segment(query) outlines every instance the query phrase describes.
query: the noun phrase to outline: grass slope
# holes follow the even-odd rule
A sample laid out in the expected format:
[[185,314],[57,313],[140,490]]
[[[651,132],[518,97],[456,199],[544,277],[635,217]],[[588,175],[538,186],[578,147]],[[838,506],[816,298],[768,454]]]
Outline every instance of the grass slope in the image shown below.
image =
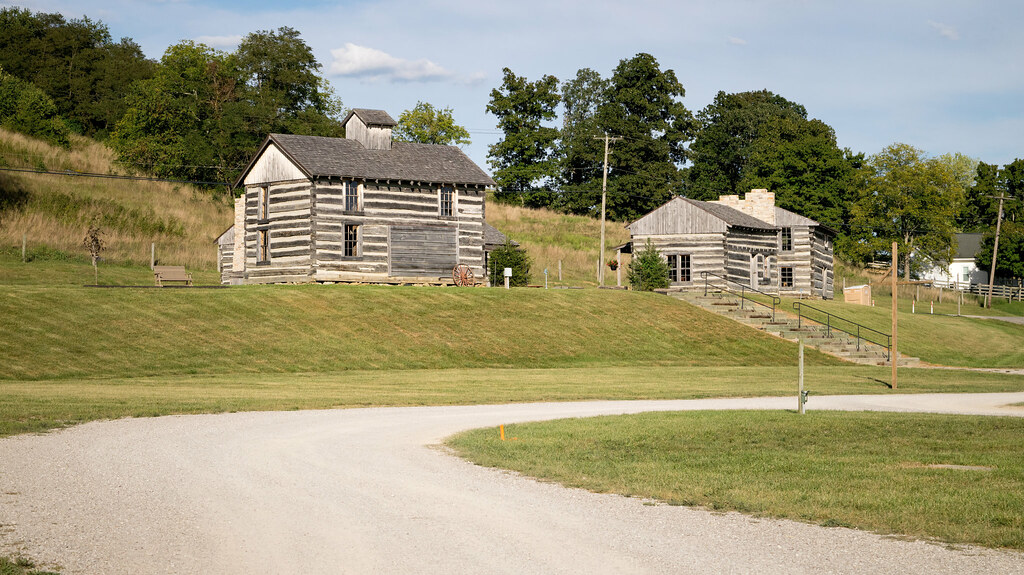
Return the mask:
[[[543,269],[548,269],[548,281],[550,286],[559,285],[588,286],[597,285],[596,266],[600,250],[600,220],[585,216],[563,214],[544,209],[531,209],[493,202],[487,203],[486,218],[489,223],[519,243],[532,259],[531,282],[538,285],[544,285]],[[606,228],[606,262],[614,261],[616,252],[610,248],[629,241],[629,234],[621,222],[607,221]],[[616,285],[616,275],[613,270],[605,269],[605,285]],[[562,282],[558,277],[559,261],[562,261]],[[629,262],[629,256],[623,255],[624,266]],[[622,270],[622,282],[626,284],[626,274]]]
[[[357,369],[438,369],[480,367],[545,367],[699,365],[779,366],[792,363],[796,346],[660,295],[596,290],[525,290],[308,285],[304,286],[253,286],[208,290],[115,289],[0,286],[0,332],[5,333],[5,344],[0,350],[0,379],[30,380],[93,377],[136,377],[182,374],[329,372]],[[834,364],[838,361],[816,352],[808,358],[812,364]]]
[[[149,265],[151,243],[156,242],[157,259],[165,264],[183,265],[195,269],[216,269],[216,248],[213,242],[232,222],[231,207],[227,201],[184,184],[0,171],[0,246],[21,248],[23,233],[32,249],[49,248],[72,254],[85,254],[82,242],[89,224],[95,219],[100,224],[107,247],[102,255],[106,260]],[[6,130],[0,130],[0,167],[52,171],[66,171],[115,175],[125,173],[115,164],[113,153],[103,145],[86,138],[74,136],[71,150],[64,150]]]
[[[659,499],[666,502],[814,522],[827,526],[843,526],[996,547],[1024,549],[1024,459],[1020,444],[1024,419],[921,414],[811,412],[801,417],[785,412],[687,412],[566,420],[508,426],[505,432],[518,440],[501,442],[492,428],[468,432],[448,441],[464,456],[482,465],[496,466],[590,490]],[[928,467],[937,464],[987,467],[979,470]]]

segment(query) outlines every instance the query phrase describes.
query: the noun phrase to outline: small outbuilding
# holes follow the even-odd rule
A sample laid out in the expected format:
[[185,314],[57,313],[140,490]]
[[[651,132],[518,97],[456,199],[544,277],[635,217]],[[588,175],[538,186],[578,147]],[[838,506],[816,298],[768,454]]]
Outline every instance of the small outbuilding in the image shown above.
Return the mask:
[[813,220],[775,206],[774,193],[755,188],[742,199],[735,195],[722,196],[716,201],[707,202],[677,197],[628,225],[633,253],[642,248],[648,240],[667,259],[671,287],[682,289],[704,287],[703,271],[713,280],[720,278],[766,292],[794,296],[832,298],[834,272],[833,249],[834,231]]

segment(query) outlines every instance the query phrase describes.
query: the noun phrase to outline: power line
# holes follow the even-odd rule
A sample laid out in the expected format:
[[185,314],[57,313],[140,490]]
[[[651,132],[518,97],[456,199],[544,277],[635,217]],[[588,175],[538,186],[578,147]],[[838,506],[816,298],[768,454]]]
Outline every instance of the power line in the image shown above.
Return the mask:
[[204,181],[192,180],[184,180],[164,178],[107,174],[74,171],[72,170],[56,171],[20,168],[0,167],[0,171],[40,174],[43,175],[53,175],[77,177],[83,177],[107,179],[143,181],[205,185],[229,186],[232,184],[225,182]]

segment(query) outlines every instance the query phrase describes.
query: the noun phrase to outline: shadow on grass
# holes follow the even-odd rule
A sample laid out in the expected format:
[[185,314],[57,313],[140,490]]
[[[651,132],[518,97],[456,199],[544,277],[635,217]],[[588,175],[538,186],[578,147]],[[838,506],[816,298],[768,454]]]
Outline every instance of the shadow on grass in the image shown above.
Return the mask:
[[892,383],[872,377],[868,376],[856,375],[853,377],[860,379],[876,382],[889,389],[892,389]]

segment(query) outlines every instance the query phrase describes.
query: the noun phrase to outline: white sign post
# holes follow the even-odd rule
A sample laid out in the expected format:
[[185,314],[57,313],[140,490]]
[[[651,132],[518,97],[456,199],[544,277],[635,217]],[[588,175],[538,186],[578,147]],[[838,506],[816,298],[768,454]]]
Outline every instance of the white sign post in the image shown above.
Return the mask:
[[505,267],[504,270],[504,278],[505,288],[508,289],[510,288],[510,279],[512,275],[512,268]]

